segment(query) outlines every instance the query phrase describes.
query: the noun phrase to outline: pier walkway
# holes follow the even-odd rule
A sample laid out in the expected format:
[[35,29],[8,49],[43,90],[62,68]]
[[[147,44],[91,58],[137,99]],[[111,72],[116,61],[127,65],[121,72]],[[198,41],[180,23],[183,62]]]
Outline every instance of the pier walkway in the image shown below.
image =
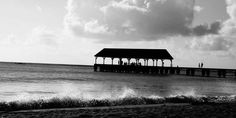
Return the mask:
[[230,77],[236,77],[236,69],[229,69],[211,68],[201,68],[183,67],[170,67],[152,66],[140,66],[124,65],[120,65],[102,64],[94,64],[94,71],[104,72],[108,72],[127,73],[138,73],[147,74],[166,75],[175,75],[173,74],[180,75],[194,76],[211,77],[223,77],[221,78]]

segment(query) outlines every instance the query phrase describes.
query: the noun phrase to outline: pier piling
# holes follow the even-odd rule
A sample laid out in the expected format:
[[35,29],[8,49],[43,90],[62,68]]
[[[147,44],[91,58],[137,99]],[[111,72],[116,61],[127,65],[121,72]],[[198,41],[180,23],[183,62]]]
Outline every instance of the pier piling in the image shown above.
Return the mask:
[[169,68],[168,70],[166,67],[165,72],[166,75],[169,74]]
[[163,75],[163,71],[164,71],[161,67],[160,72],[160,74]]
[[190,73],[190,69],[186,69],[186,75],[188,75],[189,77]]
[[225,79],[226,76],[226,70],[222,70],[222,74]]
[[176,74],[179,75],[180,73],[180,68],[177,68],[176,70]]
[[195,69],[191,69],[191,76],[194,76],[195,74]]
[[175,69],[171,68],[170,70],[170,74],[175,74]]
[[206,71],[206,76],[209,77],[210,77],[210,70],[208,68]]
[[217,70],[218,77],[221,77],[221,70]]
[[204,78],[205,74],[205,69],[200,70],[202,71],[202,75]]

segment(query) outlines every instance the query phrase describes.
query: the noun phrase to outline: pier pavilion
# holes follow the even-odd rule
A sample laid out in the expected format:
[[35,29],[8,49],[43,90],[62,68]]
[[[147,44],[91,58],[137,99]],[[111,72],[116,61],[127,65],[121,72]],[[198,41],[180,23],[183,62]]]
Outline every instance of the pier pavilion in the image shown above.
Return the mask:
[[[95,55],[95,58],[94,71],[109,72],[117,72],[136,73],[158,73],[162,74],[166,73],[171,73],[171,70],[173,65],[172,60],[173,62],[173,58],[170,54],[166,49],[131,49],[113,48],[105,48],[99,52]],[[98,57],[103,59],[102,63],[99,64],[97,61]],[[167,60],[171,63],[169,64],[171,65],[165,66],[164,61],[166,61]],[[111,63],[106,63],[106,59],[110,59]],[[114,64],[114,59],[118,59],[118,63]],[[161,61],[161,65],[157,65],[159,61]],[[126,59],[126,62],[122,61]],[[134,61],[132,63],[131,59],[132,60]]]
[[[105,48],[99,52],[95,55],[95,64],[97,64],[97,58],[101,57],[102,59],[103,57],[103,63],[101,64],[106,64],[106,59],[109,58],[111,59],[111,65],[114,65],[114,59],[117,58],[119,59],[118,64],[119,65],[129,65],[133,64],[129,62],[131,62],[131,59],[135,59],[135,65],[141,65],[140,60],[143,60],[143,66],[148,66],[148,63],[150,59],[153,63],[152,66],[158,66],[158,62],[160,59],[161,63],[161,66],[164,67],[164,61],[169,59],[171,68],[173,64],[172,63],[173,58],[166,49],[131,49],[113,48]],[[122,61],[123,59],[127,59],[128,62],[126,63],[121,63],[124,61]]]

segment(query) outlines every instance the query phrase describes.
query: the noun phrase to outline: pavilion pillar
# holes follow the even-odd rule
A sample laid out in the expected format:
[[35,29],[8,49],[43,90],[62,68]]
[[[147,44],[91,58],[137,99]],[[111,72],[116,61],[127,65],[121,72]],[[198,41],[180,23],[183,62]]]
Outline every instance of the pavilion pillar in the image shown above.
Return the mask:
[[95,64],[97,64],[97,57],[95,57]]
[[173,67],[173,63],[171,58],[170,62],[171,61],[170,67]]
[[128,65],[130,65],[130,62],[131,58],[127,58],[128,60]]
[[105,64],[105,57],[103,57],[103,64]]
[[122,65],[122,58],[119,58],[119,65]]
[[135,64],[137,67],[139,60],[138,58],[134,59],[136,60],[136,64]]
[[158,66],[158,59],[156,59],[156,66]]
[[112,62],[112,66],[113,64],[113,62],[114,58],[111,58]]
[[153,59],[152,58],[153,62],[153,66],[155,66],[155,60]]
[[162,58],[161,62],[162,60],[162,67],[164,67],[164,60]]

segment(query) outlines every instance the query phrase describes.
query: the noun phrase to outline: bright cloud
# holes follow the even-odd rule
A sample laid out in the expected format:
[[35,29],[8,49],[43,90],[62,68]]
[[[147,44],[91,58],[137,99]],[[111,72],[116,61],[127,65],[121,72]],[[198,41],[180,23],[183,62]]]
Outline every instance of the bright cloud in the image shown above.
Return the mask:
[[232,0],[226,0],[227,6],[227,12],[230,17],[229,19],[224,22],[224,25],[221,31],[223,34],[231,36],[233,35],[236,36],[236,1]]
[[41,13],[43,12],[43,9],[38,5],[37,4],[36,9],[37,11]]
[[105,0],[91,0],[81,1],[69,0],[67,7],[68,12],[65,18],[65,24],[68,29],[72,31],[75,35],[84,37],[100,39],[119,40],[155,40],[163,37],[175,35],[188,35],[190,32],[189,28],[192,22],[193,18],[193,0],[186,1],[184,0],[160,0],[156,1],[142,0],[119,0],[115,1]]
[[199,6],[194,6],[194,0],[185,1],[187,0],[159,0],[155,1],[147,0],[118,0],[114,1],[106,0],[91,0],[83,1],[69,0],[67,6],[67,14],[65,18],[65,27],[76,36],[81,37],[92,39],[97,39],[104,42],[111,41],[154,41],[158,39],[168,39],[171,37],[175,37],[180,35],[188,37],[191,43],[187,43],[188,47],[199,50],[216,51],[222,50],[223,51],[228,51],[232,47],[234,43],[227,33],[230,32],[234,32],[233,28],[235,28],[234,2],[227,0],[228,5],[227,10],[229,15],[231,16],[230,19],[224,22],[218,21],[214,22],[211,24],[204,24],[192,27],[192,23],[194,18],[194,11],[200,11],[203,9]]
[[182,0],[159,0],[155,1],[147,0],[118,0],[114,1],[106,0],[98,0],[96,1],[92,0],[82,1],[68,0],[67,10],[68,12],[65,18],[65,24],[66,28],[74,34],[80,37],[94,38],[95,39],[118,41],[123,40],[131,40],[135,41],[144,40],[149,41],[153,40],[162,39],[168,37],[181,35],[186,36],[201,36],[211,34],[218,34],[221,27],[221,22],[217,21],[209,25],[207,24],[192,27],[192,23],[194,18],[194,11],[199,11],[203,8],[194,5],[194,0],[188,0],[190,1]]
[[194,10],[197,12],[200,12],[204,9],[200,6],[194,6]]

